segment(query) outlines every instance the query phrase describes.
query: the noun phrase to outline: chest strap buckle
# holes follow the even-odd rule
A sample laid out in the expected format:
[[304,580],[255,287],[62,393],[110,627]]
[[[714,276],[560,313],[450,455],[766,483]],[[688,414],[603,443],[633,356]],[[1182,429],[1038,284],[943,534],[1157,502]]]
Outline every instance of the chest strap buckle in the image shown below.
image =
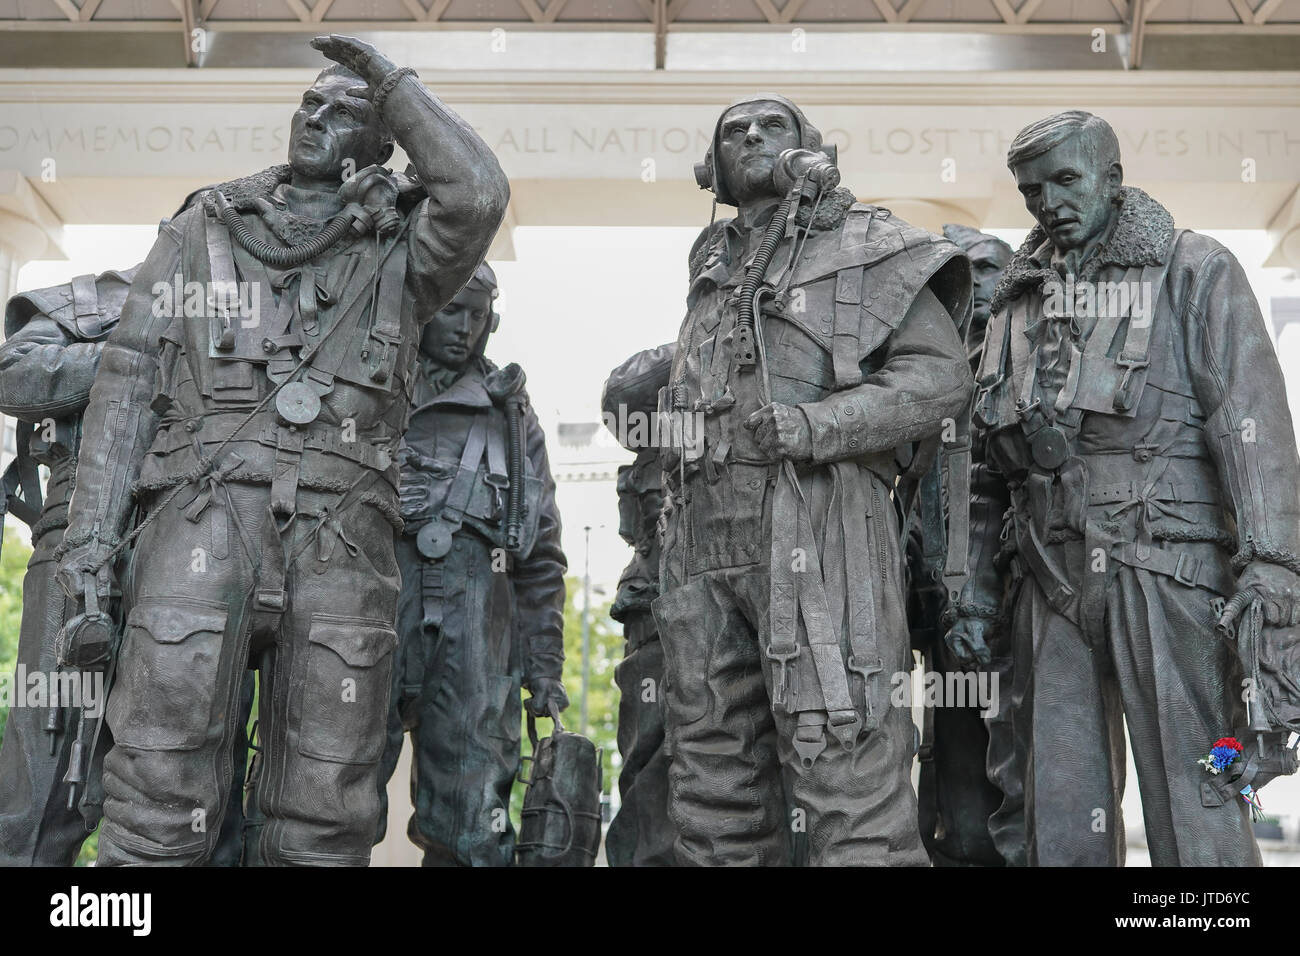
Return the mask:
[[1134,390],[1133,373],[1149,367],[1150,361],[1144,358],[1134,359],[1126,358],[1122,353],[1116,360],[1117,365],[1125,369],[1124,374],[1114,396],[1113,405],[1116,410],[1126,412],[1131,410],[1135,402]]
[[1179,553],[1173,576],[1178,582],[1188,587],[1197,587],[1199,579],[1201,560],[1193,557],[1185,551]]

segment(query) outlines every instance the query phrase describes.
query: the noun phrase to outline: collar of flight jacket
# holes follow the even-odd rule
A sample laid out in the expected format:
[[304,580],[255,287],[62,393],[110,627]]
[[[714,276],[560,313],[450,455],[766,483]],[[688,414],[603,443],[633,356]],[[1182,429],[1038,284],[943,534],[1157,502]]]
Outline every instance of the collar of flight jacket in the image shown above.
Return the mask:
[[[1106,265],[1127,268],[1163,264],[1175,230],[1173,217],[1163,206],[1138,187],[1123,187],[1120,194],[1119,215],[1110,235],[1084,265],[1080,281],[1093,279]],[[1052,244],[1042,226],[1035,225],[1004,271],[990,302],[990,315],[994,315],[1026,292],[1040,288],[1046,281],[1059,281],[1059,275],[1051,266]]]
[[[742,255],[747,229],[736,219],[719,220],[702,232],[691,252],[689,261],[690,277],[692,282],[705,271],[721,263],[729,272],[737,259]],[[796,223],[815,232],[837,229],[843,222],[850,207],[858,200],[850,190],[840,186],[822,198],[813,216],[811,205],[802,203],[796,216]],[[767,221],[763,219],[760,227],[757,223],[750,229],[766,229]]]
[[291,182],[292,174],[291,167],[287,164],[279,164],[249,175],[206,188],[222,192],[231,205],[241,212],[256,211],[256,200],[260,198],[269,199],[279,185]]
[[480,354],[469,363],[456,380],[436,395],[430,395],[431,389],[424,383],[422,372],[415,396],[416,407],[412,411],[412,415],[436,406],[455,406],[467,408],[487,408],[504,405],[509,394],[522,394],[525,405],[528,401],[524,385],[523,372],[513,362],[502,368]]
[[496,367],[480,356],[472,359],[453,381],[435,393],[433,387],[425,379],[426,360],[421,361],[422,367],[415,396],[415,405],[412,415],[431,407],[442,405],[475,408],[486,408],[493,404],[485,383],[486,377]]
[[[328,220],[302,216],[290,211],[285,196],[295,189],[291,184],[292,170],[288,164],[279,164],[250,175],[209,187],[204,190],[220,191],[238,212],[257,214],[281,242],[294,245],[307,241],[319,234]],[[215,209],[212,199],[204,198],[205,205],[211,210]],[[270,206],[259,206],[259,200],[263,200]]]

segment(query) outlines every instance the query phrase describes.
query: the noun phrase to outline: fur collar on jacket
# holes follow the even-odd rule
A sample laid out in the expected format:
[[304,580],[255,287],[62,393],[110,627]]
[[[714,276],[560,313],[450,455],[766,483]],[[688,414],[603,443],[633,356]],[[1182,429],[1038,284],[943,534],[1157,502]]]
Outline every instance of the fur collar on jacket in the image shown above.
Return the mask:
[[[842,187],[838,187],[823,197],[812,219],[811,231],[817,232],[840,228],[850,208],[857,200],[851,191]],[[717,261],[725,256],[724,226],[735,220],[727,219],[713,223],[712,227],[704,232],[691,251],[689,262],[690,276],[692,280],[705,268],[706,260]],[[810,204],[801,204],[796,217],[796,223],[801,226],[808,226],[812,208]]]
[[[1124,268],[1158,265],[1164,262],[1174,231],[1173,217],[1163,206],[1138,187],[1122,187],[1118,220],[1110,236],[1086,263],[1076,281],[1090,281],[1106,266],[1112,265]],[[1046,232],[1036,224],[1008,265],[992,297],[989,314],[994,314],[1029,290],[1039,288],[1048,279],[1059,281],[1060,277],[1050,265],[1035,258],[1035,254],[1047,240]]]
[[[290,182],[292,174],[289,164],[281,164],[204,190],[220,191],[237,211],[244,214],[251,213],[258,215],[281,241],[290,245],[302,243],[314,237],[325,227],[325,221],[297,215],[282,207],[283,203],[274,203],[274,192],[281,186]],[[258,207],[258,199],[273,203],[274,212],[268,212]],[[213,200],[205,194],[203,202],[210,212],[214,211]]]

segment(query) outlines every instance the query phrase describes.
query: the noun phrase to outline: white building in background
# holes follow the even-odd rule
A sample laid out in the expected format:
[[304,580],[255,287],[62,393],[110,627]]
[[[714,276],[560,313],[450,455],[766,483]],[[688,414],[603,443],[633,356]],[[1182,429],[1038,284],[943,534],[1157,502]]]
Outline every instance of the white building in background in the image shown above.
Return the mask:
[[[634,456],[621,447],[599,421],[566,422],[558,421],[551,427],[544,427],[552,473],[556,483],[556,498],[563,525],[563,544],[568,563],[568,575],[581,578],[584,572],[584,559],[589,557],[593,606],[613,601],[619,578],[632,556],[631,548],[618,537],[619,514],[616,488],[617,468],[631,462]],[[590,548],[588,553],[588,527]]]
[[0,415],[0,455],[0,473],[4,470],[16,455],[16,420],[6,415]]

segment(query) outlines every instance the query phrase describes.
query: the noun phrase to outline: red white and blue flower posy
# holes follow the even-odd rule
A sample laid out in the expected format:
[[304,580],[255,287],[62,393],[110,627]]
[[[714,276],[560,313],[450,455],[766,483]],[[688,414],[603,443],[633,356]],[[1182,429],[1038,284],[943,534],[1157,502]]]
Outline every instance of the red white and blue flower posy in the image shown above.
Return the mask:
[[[1197,760],[1210,774],[1219,775],[1229,768],[1242,756],[1243,746],[1235,737],[1222,737],[1215,741],[1208,755]],[[1252,818],[1259,818],[1263,811],[1257,791],[1250,784],[1239,791],[1243,800],[1250,806]]]

